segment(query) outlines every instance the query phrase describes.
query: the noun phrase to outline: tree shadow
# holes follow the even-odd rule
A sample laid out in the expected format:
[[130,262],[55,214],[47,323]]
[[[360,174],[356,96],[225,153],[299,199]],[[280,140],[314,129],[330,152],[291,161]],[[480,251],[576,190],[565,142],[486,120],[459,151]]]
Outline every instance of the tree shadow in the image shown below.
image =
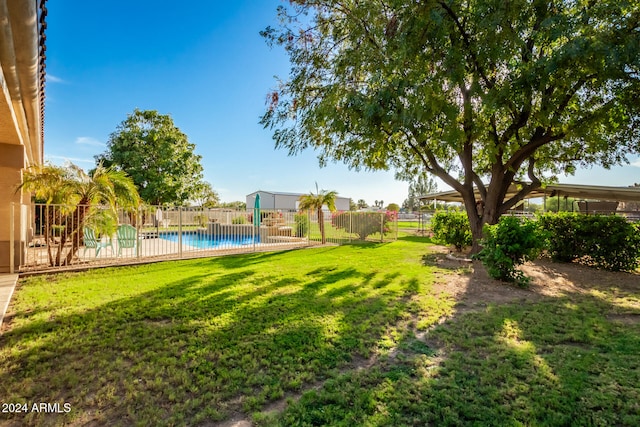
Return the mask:
[[221,420],[238,410],[252,411],[290,391],[296,391],[305,384],[335,376],[337,371],[355,357],[368,357],[389,325],[400,319],[403,296],[416,290],[401,284],[390,290],[381,291],[399,279],[399,275],[362,272],[355,268],[310,268],[302,280],[261,271],[257,265],[274,255],[253,254],[245,259],[217,259],[197,262],[204,267],[208,264],[223,266],[227,272],[220,274],[193,274],[151,291],[109,302],[92,310],[71,313],[13,328],[2,336],[1,343],[15,349],[2,363],[0,394],[25,401],[69,402],[73,408],[71,413],[58,415],[32,413],[19,416],[27,425],[52,420],[56,423],[79,422],[102,425],[117,421],[124,424],[198,424],[205,420]]
[[[583,283],[586,272],[563,265],[544,264],[544,270],[550,277],[578,283],[555,295],[543,294],[526,301],[521,298],[527,291],[472,311],[461,310],[425,334],[406,330],[391,358],[367,369],[348,372],[321,388],[304,394],[298,402],[293,402],[281,413],[267,418],[271,425],[338,425],[346,420],[355,425],[637,425],[640,419],[635,397],[640,389],[640,373],[636,368],[640,363],[640,304],[640,283],[626,273],[603,273],[600,280],[590,285]],[[495,281],[484,286],[501,287],[506,295],[514,289]],[[468,289],[474,289],[473,278],[469,277]],[[465,300],[465,292],[457,297]]]
[[398,237],[398,240],[403,241],[419,243],[423,243],[432,244],[434,243],[432,239],[430,237],[424,236],[413,236],[409,235],[407,236],[402,236]]

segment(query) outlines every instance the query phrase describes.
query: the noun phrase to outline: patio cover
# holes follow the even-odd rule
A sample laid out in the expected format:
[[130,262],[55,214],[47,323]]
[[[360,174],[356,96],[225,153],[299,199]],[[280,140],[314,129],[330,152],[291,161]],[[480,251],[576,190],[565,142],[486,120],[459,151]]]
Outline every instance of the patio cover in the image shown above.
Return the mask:
[[[540,188],[532,191],[524,198],[540,198],[545,196],[556,197],[554,196],[570,197],[578,199],[626,202],[640,202],[640,188],[636,187],[621,187],[567,184],[549,184],[544,188]],[[420,196],[419,200],[435,200],[447,202],[463,202],[461,195],[455,190],[440,192]],[[517,193],[517,186],[512,184],[505,197],[509,198]],[[479,193],[476,188],[476,196],[479,200]]]

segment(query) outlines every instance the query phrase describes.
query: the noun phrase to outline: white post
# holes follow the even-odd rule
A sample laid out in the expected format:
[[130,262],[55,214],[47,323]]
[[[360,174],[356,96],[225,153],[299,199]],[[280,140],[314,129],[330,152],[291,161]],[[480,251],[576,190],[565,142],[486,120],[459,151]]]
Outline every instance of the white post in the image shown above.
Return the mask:
[[182,259],[182,209],[181,205],[178,209],[178,242],[179,258]]
[[311,210],[307,210],[308,225],[307,228],[307,245],[309,246],[311,241],[310,237],[311,233]]
[[395,241],[399,240],[398,239],[398,226],[399,216],[399,212],[395,212],[394,214],[395,224]]
[[[142,206],[141,208],[140,205],[136,211],[135,225],[136,223],[136,239],[137,239],[135,247],[135,254],[136,258],[140,258],[141,251],[142,239],[141,233],[142,227],[141,221],[143,216],[141,213]],[[119,241],[118,244],[119,246]]]

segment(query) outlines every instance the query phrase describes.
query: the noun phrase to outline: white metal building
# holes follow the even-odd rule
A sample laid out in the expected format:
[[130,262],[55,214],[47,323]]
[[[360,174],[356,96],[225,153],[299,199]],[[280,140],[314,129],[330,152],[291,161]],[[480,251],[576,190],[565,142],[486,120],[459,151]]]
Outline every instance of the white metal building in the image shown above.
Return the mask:
[[[266,191],[258,190],[258,191],[251,193],[246,196],[246,203],[247,209],[252,209],[255,202],[256,195],[260,193],[260,204],[262,209],[269,209],[287,211],[294,211],[298,210],[299,200],[303,193],[291,193]],[[350,199],[345,197],[336,197],[336,209],[340,211],[348,211],[350,207]]]

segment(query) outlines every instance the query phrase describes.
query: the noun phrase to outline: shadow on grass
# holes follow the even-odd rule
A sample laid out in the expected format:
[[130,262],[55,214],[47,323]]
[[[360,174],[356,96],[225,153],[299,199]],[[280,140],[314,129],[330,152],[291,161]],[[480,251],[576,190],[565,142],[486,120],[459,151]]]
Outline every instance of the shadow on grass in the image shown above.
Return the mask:
[[213,265],[219,265],[225,268],[242,268],[251,265],[267,262],[283,253],[283,250],[278,252],[262,252],[242,254],[221,256],[222,257],[211,258],[206,261],[210,262]]
[[431,244],[434,243],[430,237],[422,236],[401,236],[397,238],[400,241],[404,241],[422,243],[427,243]]
[[[273,417],[257,416],[260,425],[338,425],[346,422],[356,425],[599,425],[640,425],[637,398],[640,388],[640,373],[636,368],[640,363],[640,308],[637,304],[640,293],[640,285],[626,274],[605,273],[603,282],[588,287],[579,281],[584,277],[580,271],[551,265],[547,272],[576,284],[577,293],[544,298],[540,302],[525,304],[521,302],[490,306],[482,312],[459,314],[434,330],[426,342],[411,333],[404,334],[397,347],[399,352],[394,360],[346,373],[303,395],[301,399]],[[502,290],[508,294],[511,290],[505,286]]]
[[[197,273],[145,293],[107,303],[93,310],[68,314],[14,328],[1,337],[1,344],[14,348],[0,364],[0,394],[11,401],[71,403],[70,414],[12,414],[9,419],[30,424],[75,422],[101,425],[112,424],[188,425],[221,420],[238,410],[250,412],[287,392],[299,390],[303,385],[327,378],[355,357],[368,357],[389,326],[401,318],[406,294],[416,292],[417,287],[398,283],[398,274],[380,275],[352,268],[312,269],[301,279],[260,272],[258,264],[276,255],[253,254],[240,257],[217,258],[192,264],[200,266]],[[224,266],[227,272],[212,274],[205,271],[207,264]]]
[[[425,341],[408,332],[399,341],[397,358],[367,369],[349,372],[304,395],[280,414],[257,417],[260,425],[338,425],[347,421],[353,425],[616,425],[632,426],[640,425],[637,399],[640,381],[640,322],[628,322],[640,313],[637,303],[640,293],[638,285],[618,288],[596,286],[586,292],[556,297],[525,305],[521,302],[490,306],[484,311],[457,315],[433,330]],[[611,313],[627,314],[627,321],[619,321]]]

